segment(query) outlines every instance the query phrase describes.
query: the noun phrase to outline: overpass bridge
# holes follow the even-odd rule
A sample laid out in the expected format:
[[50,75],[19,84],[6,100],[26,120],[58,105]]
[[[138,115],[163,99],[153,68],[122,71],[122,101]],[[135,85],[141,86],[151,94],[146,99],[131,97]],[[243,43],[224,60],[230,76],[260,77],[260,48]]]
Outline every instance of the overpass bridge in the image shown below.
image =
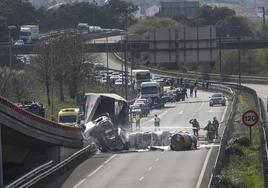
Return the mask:
[[[200,46],[198,47],[193,47],[178,45],[179,43],[183,43],[186,41],[182,40],[130,40],[126,41],[122,40],[117,42],[111,42],[103,41],[96,43],[87,43],[83,44],[83,53],[93,53],[114,52],[121,52],[126,50],[130,52],[135,52],[158,51],[178,51],[178,50],[182,51],[207,50],[211,50],[224,49],[228,50],[233,49],[259,49],[268,48],[268,40],[238,40],[234,39],[230,40],[223,40],[220,42],[216,39],[213,40],[206,39],[198,41],[214,42],[216,41],[217,46],[205,47]],[[34,54],[34,48],[38,43],[34,44],[27,44],[19,46],[12,46],[12,52],[15,54]],[[9,55],[9,44],[0,44],[0,55]],[[162,48],[155,45],[157,43],[165,43],[169,45],[169,48]]]

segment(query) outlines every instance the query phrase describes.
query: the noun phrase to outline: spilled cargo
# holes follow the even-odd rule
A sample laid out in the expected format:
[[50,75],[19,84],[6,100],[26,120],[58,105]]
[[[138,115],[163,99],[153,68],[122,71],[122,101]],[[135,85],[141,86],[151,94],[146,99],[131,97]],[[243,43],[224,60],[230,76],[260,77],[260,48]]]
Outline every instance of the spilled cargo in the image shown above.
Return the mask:
[[93,126],[84,133],[86,138],[93,137],[96,143],[101,151],[116,151],[129,150],[152,149],[152,150],[156,149],[160,149],[163,147],[169,146],[170,149],[174,151],[179,151],[195,149],[197,148],[197,138],[193,135],[188,133],[182,132],[159,131],[157,132],[133,132],[127,131],[119,127],[114,125],[114,124],[110,118],[106,116],[102,116],[93,121]]

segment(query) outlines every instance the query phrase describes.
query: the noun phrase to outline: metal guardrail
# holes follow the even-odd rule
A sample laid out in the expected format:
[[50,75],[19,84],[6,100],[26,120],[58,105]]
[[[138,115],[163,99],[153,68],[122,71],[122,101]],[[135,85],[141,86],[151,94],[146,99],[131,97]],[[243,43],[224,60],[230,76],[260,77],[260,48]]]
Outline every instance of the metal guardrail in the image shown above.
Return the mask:
[[49,168],[53,165],[53,161],[52,160],[38,167],[24,175],[5,187],[6,188],[15,188],[23,186],[23,184],[24,184],[32,178]]
[[231,109],[227,119],[228,119],[225,125],[224,131],[221,139],[219,151],[218,153],[216,162],[213,169],[212,175],[209,186],[211,188],[216,188],[217,186],[217,181],[216,176],[219,175],[224,163],[225,157],[225,151],[227,144],[228,139],[230,134],[230,132],[233,128],[233,121],[235,116],[237,100],[237,96],[236,92],[233,92],[229,94],[233,94],[233,98],[231,106]]
[[[261,144],[263,168],[264,182],[264,188],[268,188],[268,151],[267,144],[268,136],[267,138],[268,128],[268,124],[265,110],[263,101],[260,100],[257,95],[256,91],[248,87],[244,86],[240,86],[239,90],[246,92],[250,94],[254,97],[255,102],[257,106],[257,110],[260,115],[260,124],[259,129],[261,136],[260,141],[261,139]],[[217,180],[216,176],[220,174],[221,169],[222,169],[225,158],[225,149],[228,137],[229,134],[233,127],[233,121],[235,113],[235,109],[237,98],[236,94],[234,100],[232,104],[232,108],[227,125],[229,125],[225,127],[223,138],[222,136],[221,144],[217,159],[212,176],[209,188],[216,188],[217,186]],[[231,87],[233,87],[237,88],[237,85],[231,84],[227,84]]]
[[264,105],[264,103],[261,98],[260,100],[259,98],[258,103],[259,109],[259,113],[261,117],[261,126],[259,127],[261,134],[262,153],[263,167],[264,183],[264,187],[267,188],[268,188],[268,151],[267,144],[268,136],[267,138],[268,129],[268,125],[265,108]]
[[36,176],[32,176],[31,178],[32,179],[28,178],[29,181],[25,182],[24,184],[19,186],[21,188],[27,188],[33,186],[39,182],[40,181],[46,178],[69,164],[75,159],[86,153],[91,153],[91,154],[97,151],[97,149],[96,145],[91,144],[78,151],[66,159],[52,167],[46,170],[41,173],[37,174]]

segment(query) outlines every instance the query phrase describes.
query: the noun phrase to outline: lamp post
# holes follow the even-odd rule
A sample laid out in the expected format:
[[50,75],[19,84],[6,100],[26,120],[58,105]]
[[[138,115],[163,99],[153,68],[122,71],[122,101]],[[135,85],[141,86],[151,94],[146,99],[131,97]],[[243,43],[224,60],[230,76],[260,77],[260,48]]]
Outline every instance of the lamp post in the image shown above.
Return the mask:
[[10,25],[9,27],[8,25],[9,37],[9,67],[11,71],[12,65],[12,45],[11,34],[11,30],[16,29],[16,26],[12,25]]
[[108,46],[108,37],[106,37],[106,68],[107,74],[106,72],[107,76],[107,92],[109,92],[110,88],[110,83],[109,68],[109,59],[108,55],[109,51]]
[[128,73],[127,58],[127,45],[128,47],[127,42],[127,21],[128,17],[127,19],[128,13],[126,9],[125,14],[125,33],[124,48],[124,57],[125,73],[125,97],[127,100],[128,96]]
[[240,37],[236,38],[238,39],[238,62],[239,76],[238,80],[239,90],[241,87],[241,55],[240,50],[241,52],[240,47]]
[[220,81],[222,81],[222,60],[221,45],[221,35],[219,35],[219,67]]

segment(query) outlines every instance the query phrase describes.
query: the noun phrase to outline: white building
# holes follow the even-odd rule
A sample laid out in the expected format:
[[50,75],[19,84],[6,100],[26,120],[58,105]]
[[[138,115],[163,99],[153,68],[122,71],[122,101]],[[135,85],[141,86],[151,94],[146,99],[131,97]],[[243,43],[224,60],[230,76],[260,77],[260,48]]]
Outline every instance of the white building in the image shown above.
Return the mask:
[[145,16],[153,16],[158,13],[159,13],[160,7],[161,6],[156,5],[154,5],[150,7],[145,10]]

